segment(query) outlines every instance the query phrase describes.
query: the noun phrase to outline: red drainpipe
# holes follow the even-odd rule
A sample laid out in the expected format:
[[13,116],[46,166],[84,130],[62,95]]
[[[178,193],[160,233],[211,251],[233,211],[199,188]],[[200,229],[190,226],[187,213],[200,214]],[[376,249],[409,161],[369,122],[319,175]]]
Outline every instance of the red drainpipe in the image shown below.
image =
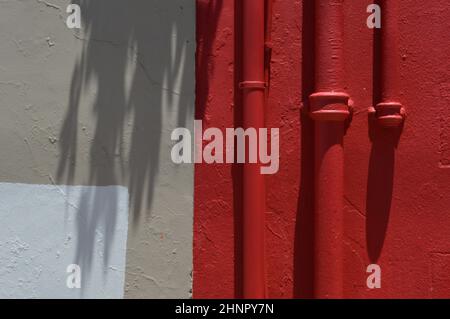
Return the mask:
[[404,121],[405,115],[405,111],[402,105],[399,101],[399,85],[400,81],[399,64],[400,54],[398,44],[399,30],[398,25],[399,17],[398,13],[399,7],[399,0],[383,0],[380,2],[382,11],[381,16],[381,45],[381,76],[380,80],[381,96],[381,101],[375,106],[375,114],[379,124],[384,127],[399,127]]
[[266,94],[266,106],[267,104],[268,95],[270,87],[270,65],[272,53],[272,40],[271,36],[272,26],[273,2],[273,0],[265,0],[265,79],[267,87]]
[[315,206],[314,283],[315,298],[343,298],[343,254],[342,250],[343,224],[343,172],[344,168],[343,139],[345,131],[345,125],[350,115],[349,102],[349,96],[344,93],[343,73],[343,0],[316,0],[316,45],[315,82],[316,92],[310,96],[311,115],[315,122]]
[[[266,99],[266,85],[265,42],[265,0],[243,0],[242,5],[242,15],[243,19],[242,30],[242,81],[239,86],[242,91],[243,123],[244,129],[251,128],[259,129],[265,126],[264,112]],[[265,188],[264,175],[260,173],[261,163],[245,163],[243,171],[243,234],[242,238],[243,244],[243,297],[249,299],[261,299],[266,297],[264,250],[265,212]]]

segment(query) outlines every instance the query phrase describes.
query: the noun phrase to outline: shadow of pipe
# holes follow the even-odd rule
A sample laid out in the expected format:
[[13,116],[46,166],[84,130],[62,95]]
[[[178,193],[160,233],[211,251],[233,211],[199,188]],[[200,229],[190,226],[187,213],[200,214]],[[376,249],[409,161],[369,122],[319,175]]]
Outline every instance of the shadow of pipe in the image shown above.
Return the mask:
[[[237,163],[235,155],[235,161],[232,167],[233,189],[234,235],[234,274],[235,288],[234,290],[235,298],[243,298],[243,271],[242,266],[243,256],[242,241],[243,231],[242,227],[243,217],[243,189],[242,185],[243,171],[243,165]],[[239,88],[239,84],[242,80],[242,76],[241,72],[242,68],[242,0],[235,1],[235,16],[234,20],[235,26],[235,46],[234,59],[235,63],[234,70],[234,103],[235,107],[234,118],[234,127],[243,127],[242,96]]]
[[315,70],[315,40],[314,35],[315,25],[314,18],[315,8],[314,1],[303,1],[302,18],[302,98],[303,100],[300,117],[301,123],[301,147],[300,152],[301,164],[301,176],[297,209],[294,245],[294,289],[293,294],[294,298],[313,298],[314,294],[314,196],[314,124],[309,115],[309,96],[314,92],[315,84],[314,78]]
[[384,243],[388,226],[392,200],[394,175],[395,169],[395,151],[397,147],[402,130],[402,127],[385,129],[379,125],[373,113],[369,113],[369,134],[372,144],[369,162],[368,173],[366,203],[366,242],[369,259],[372,263],[376,263],[380,257]]

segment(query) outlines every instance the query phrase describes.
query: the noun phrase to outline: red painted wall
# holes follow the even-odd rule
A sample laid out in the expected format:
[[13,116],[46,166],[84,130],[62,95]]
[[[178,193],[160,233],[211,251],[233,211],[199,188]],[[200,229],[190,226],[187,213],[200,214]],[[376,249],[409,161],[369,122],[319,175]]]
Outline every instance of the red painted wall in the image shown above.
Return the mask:
[[[409,114],[402,132],[388,132],[378,129],[366,111],[377,99],[379,71],[373,31],[366,27],[366,7],[374,1],[345,1],[345,59],[346,89],[355,104],[353,120],[345,138],[345,235],[344,296],[350,298],[435,298],[450,297],[450,43],[445,39],[450,32],[450,6],[446,0],[422,2],[418,0],[400,1],[400,37],[401,101]],[[313,178],[313,125],[302,106],[314,89],[314,1],[276,1],[274,5],[272,74],[269,103],[266,110],[267,127],[280,127],[280,171],[267,179],[266,250],[268,296],[274,298],[308,298],[313,296]],[[241,167],[227,164],[197,164],[195,175],[194,272],[194,298],[231,298],[240,296],[240,236],[239,217],[241,213],[240,181]],[[240,48],[234,44],[239,42],[239,1],[223,0],[197,0],[197,100],[196,119],[203,119],[203,128],[240,126],[241,112],[236,84],[239,80]],[[373,262],[382,267],[382,289],[369,290],[366,286],[366,267]]]

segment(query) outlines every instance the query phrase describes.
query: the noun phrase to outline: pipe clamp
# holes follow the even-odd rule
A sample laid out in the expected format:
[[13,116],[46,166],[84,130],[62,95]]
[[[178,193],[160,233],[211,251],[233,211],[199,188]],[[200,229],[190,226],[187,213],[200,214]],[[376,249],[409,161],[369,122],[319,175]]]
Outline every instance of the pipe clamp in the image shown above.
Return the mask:
[[320,92],[312,94],[309,98],[310,104],[310,115],[314,120],[321,121],[345,121],[350,115],[349,101],[349,97],[346,93],[334,92]]
[[239,88],[243,90],[255,90],[259,89],[261,90],[265,90],[267,86],[266,83],[267,82],[257,81],[244,81],[239,83]]
[[397,127],[401,125],[404,121],[406,114],[405,110],[401,103],[397,102],[381,102],[376,105],[375,110],[375,116],[377,120],[380,125],[387,128],[390,127]]

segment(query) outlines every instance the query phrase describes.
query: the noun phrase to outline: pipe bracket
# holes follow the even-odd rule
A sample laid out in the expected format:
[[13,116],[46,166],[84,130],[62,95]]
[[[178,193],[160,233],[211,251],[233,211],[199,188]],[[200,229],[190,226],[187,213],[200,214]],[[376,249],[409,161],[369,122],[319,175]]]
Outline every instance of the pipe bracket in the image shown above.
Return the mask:
[[311,118],[317,121],[345,121],[350,117],[349,97],[346,93],[334,92],[319,92],[313,94],[309,96],[310,104],[310,114]]
[[403,124],[404,120],[405,120],[406,114],[405,110],[401,103],[397,102],[381,102],[376,105],[375,110],[375,116],[377,120],[380,125],[387,128],[392,127],[397,127]]

